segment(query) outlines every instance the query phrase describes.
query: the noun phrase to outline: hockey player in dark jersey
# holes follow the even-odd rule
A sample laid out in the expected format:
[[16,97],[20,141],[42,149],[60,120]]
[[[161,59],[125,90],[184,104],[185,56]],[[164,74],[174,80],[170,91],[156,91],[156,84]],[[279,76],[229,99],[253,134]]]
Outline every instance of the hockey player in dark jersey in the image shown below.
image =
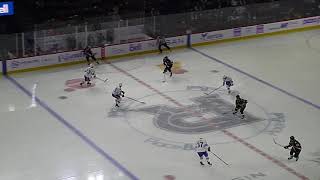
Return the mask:
[[170,47],[168,46],[164,37],[162,37],[158,36],[157,39],[158,48],[160,53],[162,53],[162,48],[161,47],[163,46],[167,48],[167,49],[171,51]]
[[95,57],[95,56],[92,51],[90,47],[88,45],[83,51],[83,52],[86,57],[86,59],[88,63],[89,66],[90,64],[90,58],[92,58],[98,65],[99,63]]
[[165,67],[164,72],[163,70],[164,75],[168,70],[170,73],[170,77],[172,77],[172,70],[171,69],[173,65],[173,61],[171,60],[166,56],[165,56],[163,60],[163,64]]
[[283,147],[286,149],[289,149],[287,148],[292,147],[290,151],[290,157],[287,159],[289,160],[293,158],[294,157],[295,157],[297,162],[299,158],[299,155],[302,149],[301,144],[293,137],[295,136],[291,136],[290,139],[289,145]]
[[240,97],[238,94],[236,97],[236,103],[235,101],[236,106],[234,111],[233,114],[235,114],[239,111],[237,110],[240,110],[241,116],[241,117],[243,120],[245,116],[244,113],[245,107],[246,109],[247,100],[240,98]]

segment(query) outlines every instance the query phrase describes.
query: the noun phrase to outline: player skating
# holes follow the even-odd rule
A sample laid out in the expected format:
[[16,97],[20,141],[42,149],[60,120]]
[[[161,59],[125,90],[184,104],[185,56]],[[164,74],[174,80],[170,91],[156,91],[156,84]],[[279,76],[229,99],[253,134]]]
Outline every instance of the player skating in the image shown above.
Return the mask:
[[92,78],[96,78],[96,75],[93,64],[90,64],[88,68],[86,68],[84,76],[84,81],[83,81],[79,84],[82,86],[86,81],[88,87],[89,86],[91,85],[91,80]]
[[157,36],[159,37],[157,37],[157,41],[159,52],[160,53],[162,53],[162,48],[161,47],[163,46],[167,48],[167,49],[171,51],[170,47],[168,46],[164,37]]
[[227,89],[229,94],[231,93],[230,87],[233,86],[233,81],[231,77],[227,76],[224,75],[223,78],[223,86],[226,86]]
[[116,105],[114,106],[119,107],[119,105],[121,101],[122,97],[124,97],[125,92],[121,90],[123,89],[121,89],[122,87],[122,83],[121,83],[113,90],[112,95],[115,99]]
[[90,47],[88,45],[83,51],[84,54],[86,58],[88,65],[90,64],[90,58],[92,58],[98,65],[99,63],[95,57],[95,56]]
[[210,161],[209,160],[208,151],[212,151],[210,150],[210,146],[207,143],[203,138],[201,138],[196,142],[195,147],[195,149],[200,159],[200,164],[203,165],[204,165],[203,160],[204,156],[205,157],[208,164],[211,165],[212,165]]
[[171,60],[166,56],[165,56],[163,60],[163,64],[165,68],[163,72],[164,75],[167,71],[170,72],[170,77],[172,77],[172,70],[171,70],[173,65],[173,61]]
[[246,109],[247,100],[240,98],[240,95],[237,95],[236,98],[236,103],[235,101],[236,106],[234,111],[233,114],[235,114],[239,111],[237,110],[240,110],[241,116],[241,117],[243,120],[245,116],[244,113],[245,107]]
[[289,160],[293,158],[294,157],[295,157],[297,162],[299,158],[299,155],[301,151],[302,148],[300,143],[293,137],[295,136],[291,136],[290,139],[289,145],[283,147],[286,149],[289,149],[287,148],[292,147],[290,151],[290,157],[287,159]]

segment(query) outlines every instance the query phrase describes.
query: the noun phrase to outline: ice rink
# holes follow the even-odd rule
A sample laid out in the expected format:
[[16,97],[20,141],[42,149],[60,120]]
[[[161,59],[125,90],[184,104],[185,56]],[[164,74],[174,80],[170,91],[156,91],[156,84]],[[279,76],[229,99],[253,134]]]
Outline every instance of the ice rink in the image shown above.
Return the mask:
[[[7,180],[159,180],[290,180],[301,179],[320,180],[320,84],[320,29],[267,37],[176,50],[170,52],[132,57],[106,63],[95,67],[98,77],[110,79],[105,83],[96,79],[92,87],[82,88],[78,84],[84,73],[85,64],[62,68],[15,74],[0,79],[0,142],[0,180]],[[213,152],[229,165],[226,165],[212,154],[210,156],[213,166],[200,166],[199,159],[193,149],[193,144],[201,137],[205,138],[211,146]],[[288,160],[289,151],[275,144],[273,138],[280,144],[287,145],[292,134],[303,145],[299,161]],[[245,121],[231,114],[237,94],[248,100]],[[121,82],[126,96],[145,102],[145,104],[137,102],[125,97],[121,103],[121,107],[117,109],[111,94],[113,89]],[[165,55],[175,61],[173,78],[166,76],[166,82],[162,82],[164,78],[160,66]],[[205,94],[221,86],[223,75],[231,76],[235,81],[230,95],[224,86],[209,95]]]

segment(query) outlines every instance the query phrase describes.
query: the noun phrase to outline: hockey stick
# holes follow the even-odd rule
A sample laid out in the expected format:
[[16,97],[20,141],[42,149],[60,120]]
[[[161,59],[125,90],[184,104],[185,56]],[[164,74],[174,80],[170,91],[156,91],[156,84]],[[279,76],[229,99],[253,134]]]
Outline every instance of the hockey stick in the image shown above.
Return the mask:
[[97,77],[95,78],[101,81],[105,82],[109,79],[106,78],[104,81],[102,78]]
[[229,166],[229,164],[227,163],[214,153],[210,151],[209,152],[219,159],[219,160],[223,162],[224,164]]
[[208,93],[204,93],[204,94],[209,95],[213,93],[215,91],[221,88],[223,85],[222,85],[217,88]]
[[133,98],[125,96],[127,98],[134,101],[138,102],[142,104],[147,104],[145,102],[137,100]]
[[226,114],[233,113],[235,111],[233,110],[224,112],[221,113],[225,115]]
[[276,142],[275,138],[273,138],[274,143],[279,146],[284,147],[286,146],[280,144]]

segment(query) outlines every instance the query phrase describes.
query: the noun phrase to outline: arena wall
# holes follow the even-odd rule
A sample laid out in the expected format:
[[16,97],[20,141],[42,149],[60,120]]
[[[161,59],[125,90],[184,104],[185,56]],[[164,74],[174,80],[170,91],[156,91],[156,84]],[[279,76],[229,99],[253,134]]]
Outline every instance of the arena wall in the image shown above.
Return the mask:
[[[240,27],[231,29],[216,31],[199,33],[167,38],[166,39],[168,45],[173,48],[181,48],[191,46],[207,45],[208,44],[245,39],[284,33],[300,31],[310,29],[320,28],[320,16],[306,18],[258,25],[245,27]],[[81,50],[75,51],[65,52],[40,56],[21,58],[3,61],[3,64],[0,69],[4,74],[7,73],[21,72],[46,68],[51,67],[55,67],[81,63],[85,62],[85,58]],[[145,41],[123,44],[105,46],[92,49],[98,59],[103,59],[107,60],[127,56],[137,55],[157,52],[156,40],[145,40]],[[4,72],[2,66],[6,66]]]

